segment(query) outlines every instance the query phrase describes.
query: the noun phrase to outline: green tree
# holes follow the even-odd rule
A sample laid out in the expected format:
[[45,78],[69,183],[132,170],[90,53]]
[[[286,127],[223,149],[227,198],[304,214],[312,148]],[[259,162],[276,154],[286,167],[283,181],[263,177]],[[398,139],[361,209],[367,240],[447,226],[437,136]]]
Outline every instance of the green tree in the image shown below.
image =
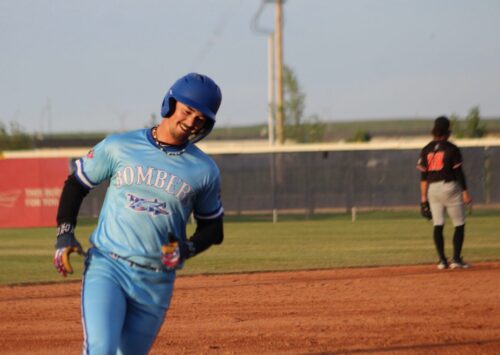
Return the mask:
[[349,139],[346,141],[351,142],[368,142],[370,141],[372,137],[370,133],[367,131],[363,129],[359,128],[360,129],[357,129],[353,136]]
[[480,113],[479,106],[475,106],[470,109],[465,121],[465,137],[472,138],[478,138],[484,136],[486,130],[484,124],[481,124],[480,119]]
[[299,142],[302,141],[301,137],[303,133],[302,131],[301,122],[305,106],[305,94],[301,92],[300,85],[296,76],[292,69],[285,65],[283,69],[283,81],[284,103],[283,109],[284,109],[285,124],[284,131],[285,137]]
[[479,106],[473,106],[469,111],[464,123],[463,127],[459,117],[454,114],[450,116],[451,126],[452,131],[455,137],[460,138],[479,138],[484,136],[486,132],[486,126],[481,122]]
[[323,142],[326,129],[326,125],[322,122],[319,116],[315,114],[313,114],[306,119],[305,128],[303,135],[304,140],[302,141],[307,143],[312,142]]
[[305,99],[306,95],[302,92],[298,79],[293,70],[285,64],[283,72],[284,111],[285,121],[284,133],[286,138],[302,143],[307,142],[315,142],[322,141],[324,132],[324,126],[317,115],[313,115],[304,120],[303,118],[305,107]]
[[24,132],[24,129],[17,123],[11,122],[8,130],[4,123],[0,122],[0,150],[12,150],[29,149],[33,147],[33,140],[31,136]]
[[451,130],[453,135],[457,138],[462,138],[464,137],[464,133],[462,128],[461,127],[459,118],[456,114],[452,114],[450,117],[451,125]]
[[5,125],[3,122],[0,122],[0,150],[5,150],[9,148],[10,143],[10,139],[9,134]]

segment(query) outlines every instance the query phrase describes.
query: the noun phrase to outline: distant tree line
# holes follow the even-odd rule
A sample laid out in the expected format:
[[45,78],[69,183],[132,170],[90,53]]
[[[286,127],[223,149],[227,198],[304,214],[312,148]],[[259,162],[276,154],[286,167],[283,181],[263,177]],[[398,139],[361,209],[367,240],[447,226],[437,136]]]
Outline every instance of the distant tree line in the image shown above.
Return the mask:
[[[487,132],[486,125],[481,122],[480,111],[479,106],[474,106],[469,110],[468,114],[464,120],[461,120],[459,116],[453,113],[450,117],[452,127],[451,127],[453,136],[457,138],[480,138],[485,136]],[[366,142],[371,141],[372,135],[367,129],[358,129],[352,137],[346,140],[350,142]]]
[[8,126],[1,122],[0,123],[0,150],[14,150],[31,149],[33,146],[33,137],[25,132],[25,131],[18,123],[12,122]]
[[[344,140],[350,142],[369,142],[373,136],[380,135],[384,136],[419,135],[429,131],[423,126],[426,122],[417,121],[420,128],[411,127],[415,124],[407,121],[389,122],[322,122],[318,115],[314,115],[304,118],[305,99],[306,95],[302,92],[297,78],[291,69],[285,66],[284,75],[284,84],[285,138],[290,141],[301,143],[310,143],[337,140]],[[73,147],[90,147],[94,145],[106,136],[105,132],[89,134],[56,134],[38,137],[27,133],[18,123],[12,122],[7,125],[0,121],[0,151],[40,148]],[[479,106],[474,106],[469,111],[468,115],[463,119],[454,114],[450,116],[453,136],[457,138],[479,138],[485,136],[487,132],[486,126],[481,120]],[[213,133],[206,139],[211,140],[240,139],[255,139],[267,136],[267,128],[264,124],[246,127],[215,128]],[[492,126],[492,132],[498,132],[498,123],[490,122]],[[156,122],[156,117],[152,115],[152,124]],[[433,122],[429,120],[429,125]]]

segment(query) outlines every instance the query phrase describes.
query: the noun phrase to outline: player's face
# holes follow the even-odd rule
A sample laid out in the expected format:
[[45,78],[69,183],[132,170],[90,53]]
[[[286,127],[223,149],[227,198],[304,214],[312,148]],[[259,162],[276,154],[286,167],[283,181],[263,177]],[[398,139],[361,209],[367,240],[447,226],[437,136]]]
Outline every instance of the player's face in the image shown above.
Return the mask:
[[202,129],[206,121],[206,119],[201,112],[180,102],[177,102],[174,114],[168,118],[168,128],[171,144],[177,145],[186,143],[191,135],[194,135]]

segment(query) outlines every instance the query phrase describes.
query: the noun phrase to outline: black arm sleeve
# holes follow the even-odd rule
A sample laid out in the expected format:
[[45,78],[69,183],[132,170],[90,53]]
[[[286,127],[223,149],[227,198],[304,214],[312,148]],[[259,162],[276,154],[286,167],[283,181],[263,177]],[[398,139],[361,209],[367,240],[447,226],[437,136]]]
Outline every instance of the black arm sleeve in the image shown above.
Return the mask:
[[197,220],[197,227],[195,232],[189,240],[194,244],[194,252],[193,256],[200,253],[204,251],[214,244],[221,244],[223,240],[223,218],[221,217],[216,219],[210,220]]
[[63,189],[61,195],[57,215],[57,224],[60,225],[63,223],[68,223],[76,227],[77,218],[80,207],[84,197],[88,194],[89,190],[81,184],[73,174],[68,176],[67,180],[65,181]]
[[465,181],[465,176],[461,167],[459,167],[455,169],[454,168],[453,172],[455,176],[456,180],[463,190],[467,190],[466,179]]

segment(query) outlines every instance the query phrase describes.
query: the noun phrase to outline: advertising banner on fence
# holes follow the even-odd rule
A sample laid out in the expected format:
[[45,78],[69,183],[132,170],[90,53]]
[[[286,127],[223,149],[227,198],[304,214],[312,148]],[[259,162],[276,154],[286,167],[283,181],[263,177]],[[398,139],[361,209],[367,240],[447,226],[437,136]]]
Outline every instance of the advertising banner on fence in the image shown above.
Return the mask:
[[69,163],[67,158],[31,158],[29,159],[8,159],[0,160],[0,227],[30,227],[55,226],[57,209],[64,181],[69,173]]

